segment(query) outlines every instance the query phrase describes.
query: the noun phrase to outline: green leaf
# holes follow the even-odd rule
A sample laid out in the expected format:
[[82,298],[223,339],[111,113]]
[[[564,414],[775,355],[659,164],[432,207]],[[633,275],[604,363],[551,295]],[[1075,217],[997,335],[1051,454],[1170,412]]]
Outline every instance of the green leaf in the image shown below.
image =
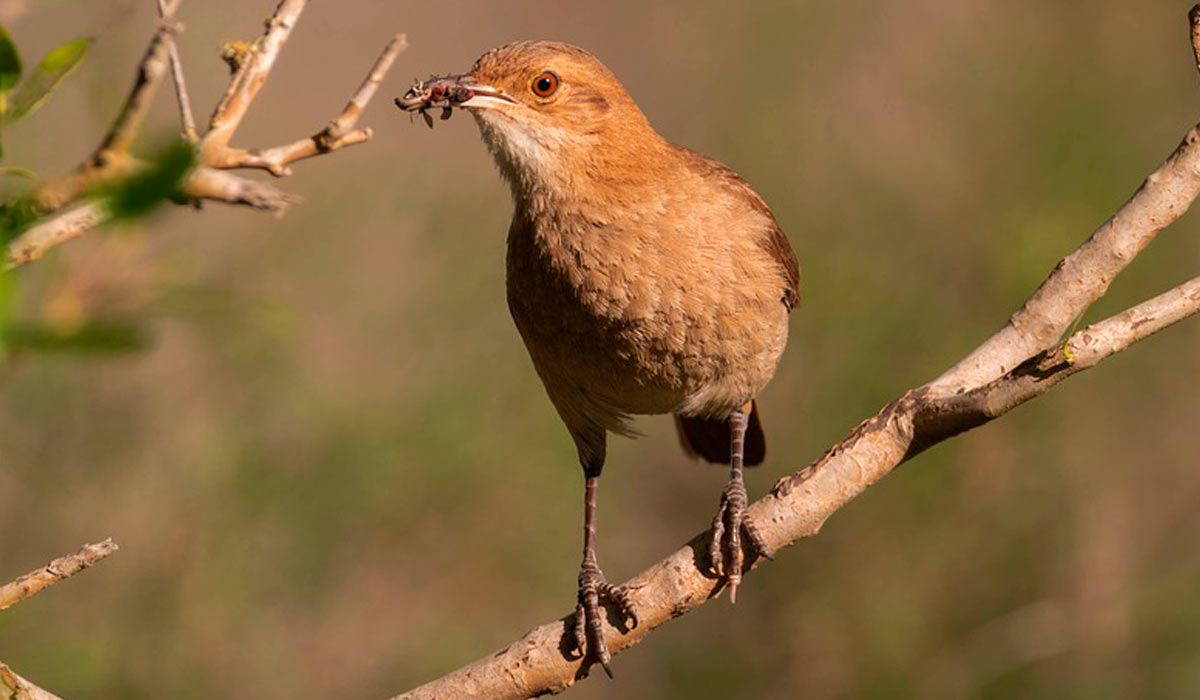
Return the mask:
[[9,351],[65,352],[91,354],[123,354],[144,349],[149,343],[149,338],[144,329],[130,322],[115,320],[100,320],[92,319],[76,327],[64,328],[45,323],[15,322],[8,324],[3,330],[3,340]]
[[0,93],[6,93],[14,87],[20,78],[22,67],[17,49],[6,30],[0,26]]
[[113,186],[107,193],[111,200],[110,206],[114,219],[141,217],[166,199],[182,199],[181,184],[196,161],[195,149],[187,142],[176,141],[152,160],[148,168]]
[[32,113],[44,103],[63,80],[81,63],[92,43],[92,38],[82,38],[66,43],[51,51],[42,61],[28,78],[22,83],[13,96],[11,106],[5,117],[7,121],[16,121]]

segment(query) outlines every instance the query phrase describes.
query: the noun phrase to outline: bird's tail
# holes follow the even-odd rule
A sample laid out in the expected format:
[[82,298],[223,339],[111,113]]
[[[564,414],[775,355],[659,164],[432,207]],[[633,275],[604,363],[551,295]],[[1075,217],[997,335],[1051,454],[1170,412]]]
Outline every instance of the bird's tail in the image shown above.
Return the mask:
[[[729,464],[731,455],[731,433],[728,419],[683,416],[676,414],[675,421],[681,445],[685,453],[692,457],[697,457],[716,464]],[[744,465],[755,466],[761,463],[765,456],[765,437],[757,407],[756,401],[752,401],[750,414],[748,420],[744,446]]]

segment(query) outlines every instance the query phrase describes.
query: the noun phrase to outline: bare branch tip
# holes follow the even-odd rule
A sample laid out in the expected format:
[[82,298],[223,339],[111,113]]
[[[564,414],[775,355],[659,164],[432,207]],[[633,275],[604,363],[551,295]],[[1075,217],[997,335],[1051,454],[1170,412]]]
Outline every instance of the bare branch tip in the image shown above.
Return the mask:
[[[171,43],[168,49],[172,76],[174,84],[177,103],[180,115],[181,127],[181,133],[184,139],[191,143],[196,143],[199,138],[183,72],[182,63],[175,38],[184,28],[176,21]],[[168,8],[165,0],[156,0],[161,20],[165,22],[172,21],[168,18],[177,10],[182,0],[175,2],[173,7]]]
[[32,571],[0,587],[0,610],[6,609],[95,564],[117,550],[116,544],[109,538],[101,542],[92,544],[86,544],[74,553],[55,559],[42,568]]

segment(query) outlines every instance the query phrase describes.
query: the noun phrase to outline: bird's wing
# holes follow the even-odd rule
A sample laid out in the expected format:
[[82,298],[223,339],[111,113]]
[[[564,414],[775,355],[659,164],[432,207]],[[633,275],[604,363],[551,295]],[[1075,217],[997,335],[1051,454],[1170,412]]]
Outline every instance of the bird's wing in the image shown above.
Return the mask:
[[755,209],[764,215],[769,223],[768,229],[761,242],[765,249],[777,263],[780,269],[783,288],[781,300],[791,312],[798,304],[800,299],[799,286],[799,266],[794,252],[787,237],[781,228],[778,221],[764,200],[741,176],[718,161],[684,147],[676,146],[688,158],[692,165],[708,176],[717,178]]

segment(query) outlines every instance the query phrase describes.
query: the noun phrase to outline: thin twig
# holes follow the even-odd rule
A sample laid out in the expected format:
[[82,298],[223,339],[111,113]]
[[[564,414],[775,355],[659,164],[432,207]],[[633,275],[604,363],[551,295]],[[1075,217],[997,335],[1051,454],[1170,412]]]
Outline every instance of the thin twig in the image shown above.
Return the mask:
[[355,125],[376,92],[397,57],[407,49],[408,45],[406,34],[400,33],[392,38],[378,57],[361,85],[342,112],[324,132],[331,138],[338,138]]
[[97,155],[101,157],[108,152],[126,153],[136,139],[151,104],[155,92],[167,70],[169,49],[173,44],[172,36],[175,31],[173,19],[181,0],[173,0],[163,13],[163,17],[145,56],[139,65],[139,71],[133,87],[112,127],[97,150]]
[[[168,49],[169,50],[170,64],[181,121],[181,130],[183,138],[192,143],[196,142],[199,137],[186,86],[181,59],[175,33],[171,38]],[[161,21],[167,21],[167,7],[166,0],[156,0]]]
[[134,83],[120,111],[100,144],[85,161],[68,174],[40,185],[33,195],[38,211],[44,214],[50,214],[78,200],[90,190],[118,179],[128,172],[130,157],[129,149],[137,137],[151,104],[155,92],[168,67],[168,49],[173,43],[172,37],[175,27],[172,20],[181,0],[173,0],[166,10],[138,67]]
[[62,700],[58,696],[39,687],[17,674],[8,666],[0,661],[0,687],[8,691],[4,696],[5,700]]
[[405,34],[397,34],[387,45],[375,62],[361,86],[339,115],[317,133],[312,136],[284,145],[267,149],[210,148],[206,154],[209,164],[222,168],[260,168],[280,177],[291,174],[290,163],[368,141],[373,135],[369,128],[357,129],[353,128],[378,88],[394,61],[408,47]]
[[265,32],[255,43],[235,74],[231,84],[218,103],[211,118],[209,131],[201,141],[201,154],[204,161],[209,162],[205,154],[210,149],[220,149],[226,146],[241,123],[254,99],[265,83],[283,46],[307,4],[307,0],[282,0],[267,25]]
[[4,610],[77,573],[87,568],[116,551],[117,546],[110,538],[98,543],[85,545],[75,553],[55,559],[46,566],[26,574],[0,588],[0,610]]

